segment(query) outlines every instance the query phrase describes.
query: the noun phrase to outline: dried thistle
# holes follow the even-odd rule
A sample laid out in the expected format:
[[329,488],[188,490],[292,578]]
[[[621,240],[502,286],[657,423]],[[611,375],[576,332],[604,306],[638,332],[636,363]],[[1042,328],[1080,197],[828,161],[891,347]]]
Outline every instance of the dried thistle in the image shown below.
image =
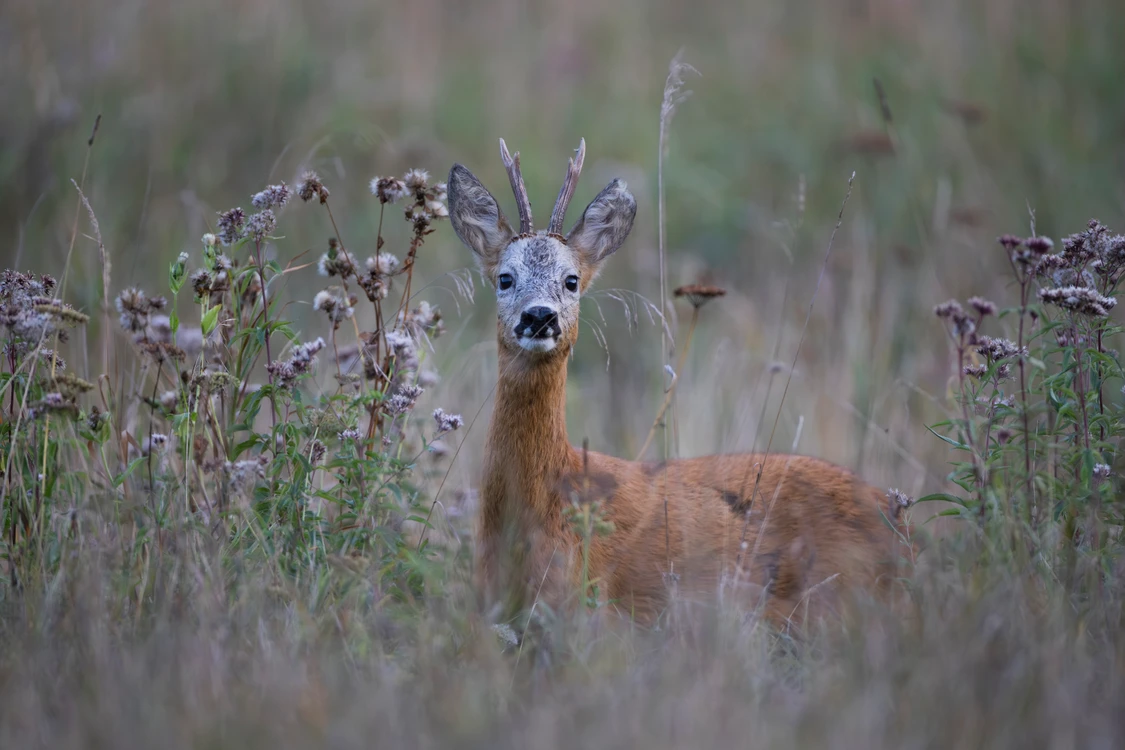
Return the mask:
[[674,297],[679,298],[683,297],[687,299],[694,308],[698,309],[708,302],[726,294],[726,290],[719,287],[699,284],[692,284],[679,287],[673,291]]
[[326,203],[330,194],[327,188],[324,186],[316,172],[311,170],[305,172],[302,176],[296,187],[298,196],[305,202],[311,201],[314,197],[318,198],[321,204]]

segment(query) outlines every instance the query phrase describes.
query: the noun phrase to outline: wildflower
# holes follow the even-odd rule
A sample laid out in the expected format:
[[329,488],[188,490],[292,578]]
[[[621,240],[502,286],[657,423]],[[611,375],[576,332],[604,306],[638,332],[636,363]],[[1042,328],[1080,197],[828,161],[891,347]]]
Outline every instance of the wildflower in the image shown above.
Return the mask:
[[423,389],[417,386],[409,385],[404,385],[384,402],[384,410],[393,418],[406,413],[415,407],[416,400],[423,394]]
[[324,443],[317,439],[313,439],[309,445],[309,459],[311,464],[315,466],[320,464],[326,453],[327,449]]
[[160,341],[147,341],[143,340],[138,344],[141,352],[151,358],[154,363],[162,364],[168,361],[181,361],[186,358],[186,353],[183,349],[168,342]]
[[413,332],[418,336],[425,334],[435,338],[439,336],[444,330],[440,310],[423,300],[418,307],[411,311],[408,315],[400,316],[400,320]]
[[388,346],[394,354],[396,367],[401,372],[411,372],[416,371],[419,365],[414,339],[407,334],[399,331],[389,331],[386,335],[386,341]]
[[340,287],[333,286],[319,292],[314,298],[313,309],[323,311],[335,329],[344,320],[351,318],[354,313],[354,300],[345,294],[344,290]]
[[711,300],[725,295],[727,291],[719,287],[697,284],[678,287],[673,293],[676,298],[686,297],[692,306],[697,309],[701,307]]
[[976,325],[956,300],[951,299],[935,307],[934,312],[937,317],[950,320],[953,335],[962,336],[971,334],[976,330]]
[[216,247],[218,243],[218,239],[215,234],[211,233],[205,233],[202,237],[202,242],[205,247],[209,249],[212,249]]
[[998,243],[1010,251],[1013,250],[1023,244],[1023,240],[1017,236],[1010,234],[1004,234],[997,238]]
[[903,511],[909,508],[916,502],[914,498],[907,494],[896,488],[891,488],[887,493],[887,497],[891,502],[892,514],[895,518]]
[[968,300],[968,304],[982,317],[989,315],[995,315],[997,311],[997,304],[978,296],[974,296]]
[[258,480],[265,479],[266,475],[266,468],[270,462],[267,455],[262,455],[255,459],[251,459],[234,462],[226,462],[223,467],[228,479],[229,485],[233,493],[240,494],[255,485]]
[[302,176],[296,187],[298,196],[304,201],[307,202],[317,197],[322,204],[327,202],[330,193],[323,184],[315,171],[306,171]]
[[338,433],[338,438],[343,442],[357,442],[361,440],[362,436],[359,430],[354,428],[350,428]]
[[399,260],[395,255],[388,253],[381,253],[376,257],[369,257],[366,262],[366,266],[369,272],[376,273],[382,275],[389,275],[395,271],[399,264]]
[[406,172],[403,179],[406,188],[416,195],[420,197],[425,190],[430,176],[426,170],[418,169],[411,169]]
[[439,433],[444,433],[456,430],[463,425],[463,419],[461,415],[457,414],[450,414],[444,411],[444,409],[438,408],[432,413]]
[[374,177],[370,183],[370,189],[372,194],[378,197],[381,204],[391,203],[395,203],[408,195],[407,187],[403,181],[393,177]]
[[141,332],[147,328],[150,317],[153,312],[164,309],[167,303],[166,299],[162,297],[155,297],[149,298],[142,290],[135,288],[130,288],[121,292],[115,300],[115,305],[120,315],[120,323],[123,329],[130,332]]
[[1092,472],[1095,477],[1102,478],[1108,477],[1111,473],[1111,468],[1109,465],[1102,463],[1098,463],[1093,466]]
[[1092,288],[1077,286],[1069,286],[1052,289],[1040,289],[1039,294],[1040,299],[1046,303],[1055,305],[1070,311],[1095,317],[1102,317],[1107,316],[1109,312],[1116,304],[1116,299],[1102,295]]
[[419,386],[424,388],[436,386],[439,381],[439,377],[437,373],[432,370],[426,369],[419,372],[417,380]]
[[323,338],[318,338],[314,341],[295,346],[288,360],[271,362],[267,367],[267,371],[273,376],[275,385],[281,388],[289,388],[297,378],[310,372],[316,363],[316,354],[326,346]]
[[276,217],[273,211],[267,208],[251,216],[246,224],[246,234],[254,239],[254,241],[259,243],[276,229],[277,223]]
[[290,190],[284,181],[276,185],[271,185],[252,196],[252,204],[259,209],[267,209],[283,207],[288,201],[290,197]]
[[158,401],[161,407],[170,412],[175,409],[179,402],[179,392],[175,390],[169,390],[160,394]]
[[339,276],[345,279],[356,274],[356,266],[350,254],[345,250],[336,251],[330,250],[321,257],[318,263],[318,273],[323,276]]
[[234,244],[244,236],[243,228],[246,221],[246,213],[240,208],[234,208],[220,214],[217,224],[219,230],[218,235],[220,242],[226,246]]
[[1011,375],[1012,369],[1010,363],[1003,363],[996,369],[996,377],[997,381],[1002,381],[1008,379]]
[[1023,243],[1026,248],[1034,254],[1039,255],[1043,255],[1049,252],[1053,249],[1054,243],[1050,238],[1042,236],[1026,238]]
[[976,365],[966,365],[963,369],[963,375],[974,377],[979,379],[985,376],[988,369],[986,365],[980,364]]
[[1028,351],[1025,346],[1022,350],[1015,343],[1008,339],[1002,338],[995,338],[987,336],[980,336],[977,340],[977,349],[980,354],[994,361],[1022,354],[1027,357]]

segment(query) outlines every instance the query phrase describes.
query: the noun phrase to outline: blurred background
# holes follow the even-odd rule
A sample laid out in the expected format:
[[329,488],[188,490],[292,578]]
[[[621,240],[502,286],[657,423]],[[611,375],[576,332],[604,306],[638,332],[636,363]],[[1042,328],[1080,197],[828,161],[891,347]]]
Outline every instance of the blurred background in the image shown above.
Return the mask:
[[[243,204],[264,185],[315,168],[327,184],[343,241],[361,258],[373,253],[379,212],[367,181],[419,166],[441,180],[455,160],[471,168],[515,216],[497,146],[499,136],[520,152],[535,215],[545,218],[580,136],[589,153],[570,219],[614,176],[626,179],[640,202],[636,227],[582,306],[586,325],[571,368],[569,424],[575,444],[588,436],[592,449],[633,457],[653,420],[664,388],[662,333],[644,298],[659,308],[657,173],[661,102],[670,60],[678,52],[701,73],[684,77],[692,93],[670,125],[666,163],[668,288],[704,279],[729,289],[726,297],[705,307],[680,382],[672,451],[685,456],[766,446],[792,361],[796,362],[772,448],[820,455],[854,468],[872,480],[915,493],[942,489],[948,448],[924,429],[944,416],[950,350],[931,308],[950,296],[986,295],[1003,304],[1012,302],[996,235],[1036,231],[1058,239],[1096,217],[1120,232],[1125,214],[1125,98],[1121,94],[1125,6],[1115,0],[792,0],[788,2],[616,2],[249,0],[172,3],[135,0],[6,0],[0,8],[0,249],[4,266],[61,275],[76,214],[76,193],[93,121],[103,115],[84,183],[112,261],[112,293],[131,285],[166,293],[168,264],[183,250],[199,262],[200,239],[223,209]],[[471,266],[470,254],[443,222],[423,247],[415,287],[444,313],[448,334],[435,343],[435,366],[444,377],[432,403],[476,419],[452,474],[463,486],[474,478],[495,372],[493,293],[477,281],[475,302],[458,294],[449,274]],[[273,256],[283,263],[315,262],[326,246],[331,224],[320,206],[293,203],[283,213]],[[101,269],[82,213],[66,298],[88,312],[101,305]],[[309,303],[322,282],[311,267],[286,279],[287,314],[308,337],[328,334]],[[856,182],[819,291],[812,295],[852,170]],[[405,254],[408,227],[391,211],[386,251]],[[669,294],[669,327],[682,342],[690,309]],[[185,321],[198,316],[186,293],[180,300]],[[796,351],[811,300],[815,302],[805,338]]]

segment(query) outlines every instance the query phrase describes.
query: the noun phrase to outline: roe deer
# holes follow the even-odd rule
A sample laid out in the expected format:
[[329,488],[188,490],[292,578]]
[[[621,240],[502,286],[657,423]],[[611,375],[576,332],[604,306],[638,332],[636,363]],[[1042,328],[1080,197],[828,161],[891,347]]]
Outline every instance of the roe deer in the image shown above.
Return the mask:
[[841,467],[811,457],[760,454],[711,456],[654,463],[634,462],[571,447],[565,421],[567,359],[578,336],[580,299],[609,255],[620,247],[632,228],[637,204],[623,181],[615,179],[593,199],[569,233],[562,235],[564,216],[582,168],[585,152],[584,139],[569,166],[546,230],[533,231],[531,208],[520,171],[519,153],[512,158],[502,138],[499,147],[519,209],[519,231],[513,230],[493,196],[467,168],[455,163],[448,177],[449,216],[456,234],[473,252],[483,274],[497,290],[499,378],[483,467],[477,573],[482,595],[508,618],[526,610],[537,596],[556,609],[580,586],[582,541],[563,515],[574,493],[601,501],[615,530],[590,541],[587,575],[616,608],[643,623],[651,623],[667,604],[670,579],[684,592],[717,594],[722,581],[745,582],[775,625],[801,617],[812,588],[818,601],[837,601],[842,586],[887,589],[902,531],[887,496]]

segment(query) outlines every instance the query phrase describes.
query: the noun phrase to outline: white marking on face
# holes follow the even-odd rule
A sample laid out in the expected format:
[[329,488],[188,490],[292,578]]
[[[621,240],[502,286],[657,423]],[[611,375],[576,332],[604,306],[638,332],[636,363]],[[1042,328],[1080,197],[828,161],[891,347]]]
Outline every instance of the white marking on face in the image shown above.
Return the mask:
[[519,346],[527,351],[535,353],[545,353],[554,350],[557,346],[557,338],[532,338],[528,336],[521,336],[518,340]]

